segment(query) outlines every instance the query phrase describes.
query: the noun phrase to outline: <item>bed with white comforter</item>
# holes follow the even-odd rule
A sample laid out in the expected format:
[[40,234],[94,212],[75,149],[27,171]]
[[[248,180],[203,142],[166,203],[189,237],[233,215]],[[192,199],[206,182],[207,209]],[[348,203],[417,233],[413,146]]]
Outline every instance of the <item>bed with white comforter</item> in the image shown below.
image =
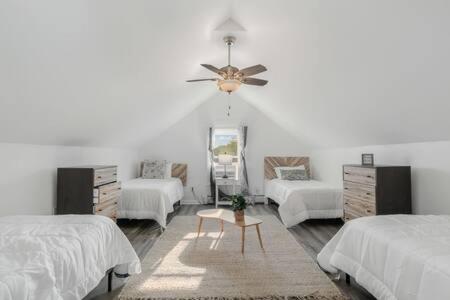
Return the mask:
[[314,180],[291,180],[272,179],[265,182],[265,197],[272,199],[279,204],[278,210],[281,218],[286,227],[290,227],[295,225],[308,219],[329,218],[340,218],[343,214],[343,210],[342,189]]
[[139,219],[152,219],[157,221],[162,227],[166,228],[166,218],[168,214],[174,211],[173,204],[182,199],[184,195],[184,191],[182,181],[178,178],[156,179],[152,179],[136,178],[123,183],[121,197],[118,206],[118,218]]
[[346,223],[341,229],[328,243],[318,255],[318,261],[321,267],[330,272],[344,271],[354,277],[357,282],[365,288],[378,299],[396,299],[400,300],[427,299],[439,300],[444,299],[450,299],[450,216],[389,215],[388,215],[359,218]]
[[59,216],[20,216],[0,217],[0,299],[4,300],[39,299],[81,299],[96,287],[107,271],[112,267],[120,266],[120,273],[136,274],[141,272],[140,261],[131,245],[123,233],[111,219],[102,216],[90,215],[63,215]]

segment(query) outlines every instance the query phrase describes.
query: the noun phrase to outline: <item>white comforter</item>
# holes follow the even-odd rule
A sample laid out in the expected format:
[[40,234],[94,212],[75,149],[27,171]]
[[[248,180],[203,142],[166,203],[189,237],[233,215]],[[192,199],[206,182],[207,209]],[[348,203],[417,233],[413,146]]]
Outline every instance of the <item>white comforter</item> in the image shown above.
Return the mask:
[[306,180],[293,181],[274,179],[266,182],[265,187],[265,197],[272,199],[279,204],[279,212],[282,220],[286,227],[290,227],[295,225],[308,219],[325,218],[340,218],[343,214],[343,209],[342,190],[316,180]]
[[140,273],[141,269],[140,262],[130,243],[122,232],[112,220],[103,216],[87,215],[63,215],[61,216],[13,216],[0,218],[0,299],[4,300],[37,299],[81,299],[97,286],[107,270],[121,264],[121,270],[130,274]]
[[330,272],[335,272],[339,269],[351,275],[364,287],[378,299],[396,299],[400,300],[427,299],[450,299],[450,216],[389,215],[360,218],[347,222],[318,255],[318,262],[322,267]]
[[179,178],[159,179],[150,179],[136,178],[123,183],[122,188],[121,198],[118,205],[118,218],[139,219],[152,219],[157,221],[162,227],[166,228],[166,220],[167,214],[174,211],[173,204],[183,198],[184,192],[182,183]]

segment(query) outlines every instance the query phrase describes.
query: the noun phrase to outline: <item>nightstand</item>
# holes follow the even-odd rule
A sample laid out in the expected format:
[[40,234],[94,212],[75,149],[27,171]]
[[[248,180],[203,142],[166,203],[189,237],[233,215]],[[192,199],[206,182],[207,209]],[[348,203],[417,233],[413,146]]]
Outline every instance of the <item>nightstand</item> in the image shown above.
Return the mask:
[[218,177],[220,178],[216,178],[215,203],[216,209],[220,203],[220,205],[231,205],[231,201],[220,201],[219,196],[219,186],[232,186],[233,194],[236,194],[236,186],[240,185],[239,184],[239,182],[237,179],[231,178],[224,178]]

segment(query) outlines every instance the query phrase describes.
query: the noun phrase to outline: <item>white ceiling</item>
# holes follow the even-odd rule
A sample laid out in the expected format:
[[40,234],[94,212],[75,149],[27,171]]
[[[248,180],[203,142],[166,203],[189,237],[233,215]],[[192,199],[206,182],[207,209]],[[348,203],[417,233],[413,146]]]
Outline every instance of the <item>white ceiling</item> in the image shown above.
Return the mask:
[[271,81],[265,88],[243,86],[237,93],[303,142],[318,147],[414,142],[450,139],[450,57],[450,2],[446,0],[339,0],[228,1],[192,0],[151,1],[147,0],[65,0],[0,0],[0,141],[47,144],[116,146],[137,145],[156,136],[186,115],[217,92],[212,82],[189,84],[184,80],[215,75],[198,65],[207,62],[220,67],[226,64],[226,50],[221,40],[223,33],[213,32],[215,28],[231,16],[247,30],[240,34],[233,53],[233,64],[240,68],[259,63],[266,65],[270,71],[257,76]]

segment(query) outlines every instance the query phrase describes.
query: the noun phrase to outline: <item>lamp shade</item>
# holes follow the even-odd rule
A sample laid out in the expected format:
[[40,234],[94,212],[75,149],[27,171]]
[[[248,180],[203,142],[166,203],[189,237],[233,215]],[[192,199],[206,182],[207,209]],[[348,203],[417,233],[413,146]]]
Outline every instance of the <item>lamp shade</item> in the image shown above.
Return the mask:
[[219,90],[230,93],[235,91],[239,88],[241,83],[239,80],[231,79],[227,79],[223,80],[219,80],[218,83]]
[[218,163],[222,165],[231,165],[233,160],[233,157],[231,155],[225,154],[219,154],[218,157]]

